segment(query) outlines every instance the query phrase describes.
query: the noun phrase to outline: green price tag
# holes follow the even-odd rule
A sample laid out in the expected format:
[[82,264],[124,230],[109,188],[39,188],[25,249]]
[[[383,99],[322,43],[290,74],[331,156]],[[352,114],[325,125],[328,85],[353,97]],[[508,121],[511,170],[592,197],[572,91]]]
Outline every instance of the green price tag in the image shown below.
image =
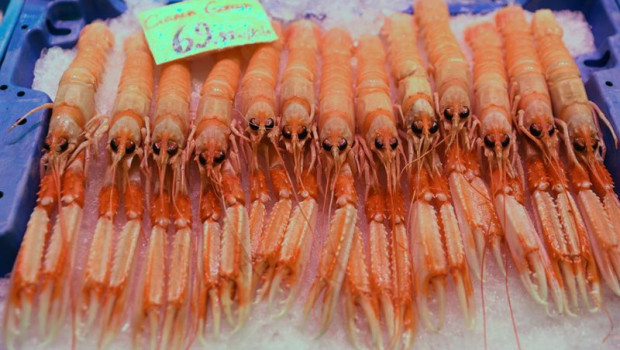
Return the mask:
[[143,12],[138,15],[148,43],[157,64],[163,63],[214,50],[249,44],[275,41],[277,36],[262,5],[257,0],[195,0],[170,5]]

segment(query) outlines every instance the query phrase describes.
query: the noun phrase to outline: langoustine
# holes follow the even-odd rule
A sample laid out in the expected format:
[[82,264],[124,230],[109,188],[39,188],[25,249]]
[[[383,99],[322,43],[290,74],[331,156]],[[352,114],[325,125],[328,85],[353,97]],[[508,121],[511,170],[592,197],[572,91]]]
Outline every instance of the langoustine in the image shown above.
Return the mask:
[[479,135],[489,170],[491,187],[495,208],[505,233],[507,243],[522,281],[528,291],[536,301],[546,306],[548,290],[550,290],[558,312],[563,312],[565,307],[563,287],[554,272],[549,258],[532,219],[525,206],[525,198],[520,160],[517,150],[516,137],[510,116],[511,109],[508,94],[508,84],[503,59],[501,37],[492,23],[485,22],[466,28],[465,37],[474,54],[474,88],[476,103],[476,114],[480,121]]
[[539,55],[549,89],[554,114],[566,146],[571,184],[576,194],[579,208],[584,219],[596,261],[601,273],[607,284],[616,294],[620,295],[620,202],[614,190],[613,181],[603,162],[606,150],[597,118],[604,122],[610,130],[617,147],[618,143],[613,129],[599,108],[588,99],[578,68],[562,40],[562,30],[556,21],[553,13],[547,10],[539,10],[534,15],[531,26],[536,42]]
[[270,305],[282,287],[289,289],[287,297],[281,303],[283,307],[279,315],[283,315],[294,303],[299,292],[302,277],[309,258],[318,214],[318,191],[316,171],[317,153],[317,130],[315,118],[316,103],[315,90],[315,80],[317,73],[317,57],[321,30],[314,24],[306,19],[291,24],[287,31],[286,46],[288,50],[288,60],[282,75],[280,91],[280,110],[282,114],[279,128],[287,152],[292,155],[299,202],[292,213],[279,249],[279,255],[273,266],[273,278],[270,284],[269,299]]
[[[98,317],[102,328],[100,343],[104,347],[120,329],[125,315],[130,289],[128,283],[130,278],[139,236],[142,228],[143,200],[142,180],[139,167],[144,157],[143,145],[147,134],[147,126],[153,88],[154,62],[143,34],[139,32],[129,37],[124,43],[125,61],[111,118],[108,138],[109,164],[104,177],[105,182],[99,196],[99,215],[92,240],[86,264],[78,306],[78,332],[81,337],[85,337]],[[120,196],[124,196],[124,207],[127,220],[119,236],[115,238],[114,222]]]
[[[249,169],[250,179],[250,242],[251,246],[252,282],[249,286],[238,286],[243,291],[247,290],[251,292],[254,288],[260,286],[259,297],[266,295],[270,287],[272,268],[278,257],[280,248],[292,210],[294,192],[283,160],[277,148],[279,134],[278,127],[276,89],[281,51],[284,43],[281,26],[273,20],[272,24],[278,38],[275,42],[260,44],[252,49],[247,69],[241,83],[240,97],[241,101],[241,112],[247,125],[245,129],[248,136],[243,136],[250,149]],[[267,163],[270,177],[277,199],[268,217],[267,207],[271,200],[265,171],[261,165],[261,160]],[[238,322],[244,324],[248,314]]]
[[[151,211],[151,233],[149,239],[143,277],[138,289],[142,293],[134,322],[134,343],[139,345],[146,332],[150,338],[150,347],[183,347],[192,329],[187,323],[190,307],[191,277],[190,272],[191,220],[191,207],[186,176],[186,150],[189,127],[189,103],[191,83],[190,65],[185,61],[166,63],[162,68],[156,100],[148,155],[155,162],[157,175]],[[172,221],[174,226],[170,251],[168,253],[168,229]]]
[[[408,344],[413,340],[414,324],[409,251],[406,235],[402,194],[396,190],[399,180],[399,157],[402,152],[391,101],[387,72],[385,68],[386,54],[381,40],[375,36],[364,36],[359,39],[356,55],[358,61],[356,95],[356,120],[360,130],[360,150],[359,154],[366,183],[366,218],[368,222],[370,249],[370,278],[371,292],[383,313],[391,340],[390,347],[398,347],[403,336]],[[386,227],[389,216],[391,222],[392,244],[388,244],[388,235]],[[382,186],[379,181],[385,176],[387,186]],[[356,261],[355,266],[362,266],[365,261]],[[370,319],[370,326],[379,321]],[[377,162],[381,164],[384,171],[380,171]]]
[[[410,142],[413,147],[414,162],[411,166],[411,187],[418,189],[412,196],[413,201],[409,215],[409,221],[414,251],[423,251],[425,255],[414,254],[414,269],[416,273],[417,299],[421,317],[427,328],[436,330],[442,326],[445,313],[445,289],[446,277],[450,272],[455,282],[460,303],[468,327],[472,327],[475,319],[475,305],[473,299],[473,290],[469,269],[477,276],[481,277],[482,256],[487,245],[494,251],[497,260],[501,261],[500,245],[502,234],[499,223],[494,213],[486,185],[481,179],[471,135],[473,131],[470,100],[471,82],[468,63],[458,43],[450,30],[448,8],[444,2],[422,0],[415,3],[415,17],[424,37],[437,93],[435,97],[435,112],[445,118],[441,124],[444,140],[433,143],[434,117],[425,105],[424,99],[428,99],[429,90],[422,90],[418,98],[420,113],[416,116],[411,110],[415,105],[403,112],[411,125]],[[438,293],[439,319],[434,325],[430,318],[429,299],[431,289]],[[442,141],[446,155],[445,169],[433,149]],[[423,255],[432,258],[433,264],[427,267]],[[448,183],[442,181],[447,175]]]
[[[357,222],[357,193],[355,187],[352,167],[353,155],[352,150],[355,132],[355,125],[353,99],[353,75],[351,67],[353,44],[350,36],[344,29],[334,28],[324,33],[321,44],[322,72],[320,86],[318,132],[322,150],[321,155],[325,163],[326,187],[332,192],[329,207],[333,198],[336,207],[330,219],[326,239],[319,260],[318,271],[308,295],[304,309],[304,316],[306,320],[319,298],[322,298],[320,329],[320,334],[324,333],[329,327],[338,303],[351,253]],[[372,309],[371,305],[366,305],[365,309]]]
[[[42,175],[37,204],[30,218],[12,274],[3,323],[5,343],[10,350],[25,339],[30,326],[31,316],[36,298],[38,304],[39,330],[46,342],[52,341],[63,322],[69,305],[71,285],[65,281],[71,280],[74,250],[73,246],[79,230],[84,202],[85,152],[100,136],[103,118],[96,116],[95,93],[102,78],[108,53],[114,42],[112,34],[103,22],[97,21],[85,27],[80,34],[77,46],[77,55],[61,78],[55,101],[35,109],[52,108],[49,130],[44,143],[45,153],[42,158]],[[50,235],[52,216],[57,209],[58,213]]]
[[[237,48],[219,53],[214,56],[215,63],[203,85],[199,104],[192,132],[193,136],[189,153],[194,155],[201,175],[200,214],[202,222],[202,244],[199,249],[199,291],[197,297],[199,339],[204,342],[206,329],[208,306],[210,306],[213,323],[213,332],[216,337],[219,335],[221,311],[221,293],[228,293],[228,298],[224,300],[227,317],[232,317],[230,293],[231,284],[247,285],[251,283],[249,266],[238,266],[249,250],[249,237],[248,214],[245,204],[245,196],[241,188],[239,156],[236,142],[231,133],[233,104],[241,73],[242,58]],[[249,303],[249,293],[239,295],[240,309]],[[223,216],[223,228],[219,224]]]
[[[589,243],[585,224],[580,214],[575,200],[570,192],[568,180],[559,156],[559,138],[553,117],[550,96],[531,32],[522,9],[517,6],[510,6],[498,11],[495,20],[504,40],[507,73],[509,77],[513,117],[523,140],[522,154],[524,154],[528,182],[539,228],[543,235],[556,275],[562,277],[574,308],[578,306],[577,298],[579,293],[592,311],[601,307],[601,300],[599,276]],[[570,312],[568,302],[566,311]]]

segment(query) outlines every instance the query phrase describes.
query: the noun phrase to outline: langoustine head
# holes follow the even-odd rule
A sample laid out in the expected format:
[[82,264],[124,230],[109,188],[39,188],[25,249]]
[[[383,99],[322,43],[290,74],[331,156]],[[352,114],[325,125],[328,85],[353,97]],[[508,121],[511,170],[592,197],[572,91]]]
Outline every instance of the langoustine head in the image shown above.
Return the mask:
[[182,151],[185,147],[185,134],[178,123],[174,122],[175,115],[169,115],[169,117],[165,117],[157,124],[153,130],[151,140],[151,154],[158,168],[159,176],[159,185],[160,191],[163,191],[166,171],[168,165],[172,165],[174,170],[174,165],[178,165],[183,153]]
[[380,161],[384,167],[388,182],[388,188],[391,194],[396,190],[396,186],[398,173],[398,163],[399,141],[396,127],[391,118],[385,115],[379,115],[374,118],[366,134],[365,140],[370,149]]
[[523,131],[528,137],[535,144],[552,159],[558,159],[558,151],[557,147],[558,141],[558,133],[556,133],[556,127],[553,118],[552,112],[549,105],[536,101],[527,105],[523,111],[522,124]]
[[567,123],[568,135],[569,139],[568,142],[573,149],[576,156],[588,162],[592,162],[600,159],[603,146],[601,142],[598,130],[593,120],[592,111],[588,105],[574,104],[565,108],[563,118]]
[[172,120],[175,116],[171,116],[171,118],[164,118],[154,129],[152,133],[151,151],[153,152],[155,161],[164,165],[171,162],[179,156],[180,150],[185,148],[185,138],[184,133],[180,126]]
[[439,124],[434,110],[430,103],[424,99],[417,99],[411,106],[404,111],[405,125],[408,134],[414,145],[414,148],[423,152],[427,150],[439,137]]
[[386,167],[395,161],[399,144],[397,131],[395,125],[389,117],[381,115],[374,118],[366,134],[365,141],[370,148],[377,156]]
[[257,144],[261,142],[266,134],[267,134],[276,126],[274,108],[272,104],[266,101],[258,100],[249,107],[246,115],[246,119],[248,123],[247,128],[251,140],[253,144]]
[[217,178],[216,174],[227,157],[229,150],[228,139],[230,135],[230,128],[217,120],[207,120],[197,131],[197,135],[195,139],[195,159],[201,172],[204,173],[213,180]]
[[134,157],[138,152],[142,145],[142,133],[143,123],[141,117],[131,110],[120,112],[113,118],[109,132],[108,145],[114,166],[124,160],[125,160],[129,166]]
[[292,152],[295,168],[301,171],[302,161],[303,149],[307,141],[311,138],[312,134],[311,128],[312,126],[312,117],[308,111],[308,109],[299,103],[293,102],[287,105],[283,111],[281,133],[286,149],[290,154]]
[[69,160],[84,138],[84,125],[80,123],[84,118],[79,108],[63,104],[54,108],[50,121],[49,132],[44,142],[43,146],[46,152],[45,160],[60,177]]
[[329,163],[335,165],[337,169],[346,161],[353,144],[353,135],[352,131],[347,123],[342,122],[343,120],[337,117],[327,120],[321,128],[320,133],[320,138],[321,146],[326,155]]
[[489,109],[483,117],[484,121],[481,126],[480,132],[485,149],[485,153],[490,159],[494,157],[499,163],[507,159],[512,148],[513,136],[512,127],[507,117],[504,112],[498,109]]
[[471,104],[468,91],[456,83],[455,85],[448,87],[440,97],[438,113],[443,120],[443,126],[449,139],[453,140],[456,136],[463,128],[466,122],[470,119],[471,113]]

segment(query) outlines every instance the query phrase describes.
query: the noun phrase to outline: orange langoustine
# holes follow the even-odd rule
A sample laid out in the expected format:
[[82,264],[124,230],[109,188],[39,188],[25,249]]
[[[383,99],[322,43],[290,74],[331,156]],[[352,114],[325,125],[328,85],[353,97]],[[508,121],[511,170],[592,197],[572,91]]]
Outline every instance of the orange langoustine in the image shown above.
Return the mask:
[[288,153],[292,155],[293,166],[299,202],[291,214],[279,251],[279,255],[273,265],[272,281],[270,281],[269,299],[270,305],[279,291],[285,292],[283,288],[288,289],[288,296],[280,303],[284,306],[279,315],[283,315],[293,304],[298,296],[304,271],[308,262],[318,215],[317,156],[318,149],[316,113],[315,81],[317,74],[317,57],[321,32],[317,25],[307,20],[301,20],[291,24],[287,31],[286,46],[288,50],[288,60],[282,74],[280,92],[280,110],[282,114],[279,126],[282,140]]
[[[85,152],[89,152],[89,147],[98,142],[104,118],[95,116],[95,93],[103,75],[108,53],[113,45],[114,39],[108,27],[100,20],[85,26],[80,35],[77,46],[77,55],[62,76],[55,101],[35,109],[52,108],[49,130],[44,144],[45,152],[42,158],[42,177],[36,206],[30,218],[13,270],[3,324],[3,333],[7,347],[12,348],[24,341],[28,335],[35,299],[38,304],[39,330],[46,342],[52,341],[63,323],[69,303],[70,295],[66,280],[71,280],[73,266],[74,244],[78,234],[84,201],[85,165]],[[58,213],[50,235],[51,217],[57,209]]]
[[[190,293],[192,286],[190,267],[191,225],[191,206],[186,175],[186,150],[190,123],[189,116],[189,103],[191,84],[191,74],[189,64],[185,61],[166,63],[162,69],[156,100],[147,155],[156,165],[157,175],[151,213],[151,223],[152,229],[148,244],[145,265],[140,286],[141,298],[134,322],[134,343],[139,346],[145,334],[150,337],[150,346],[179,347],[186,345],[191,327],[187,323],[190,306]],[[174,225],[170,252],[168,254],[168,227],[172,221]]]
[[[415,17],[425,41],[437,93],[435,97],[436,113],[444,117],[440,124],[443,131],[446,157],[444,175],[440,171],[439,162],[428,152],[414,154],[418,157],[428,157],[411,165],[411,181],[414,191],[409,216],[410,233],[414,252],[413,256],[416,273],[416,295],[421,318],[427,328],[436,330],[442,326],[445,313],[445,289],[446,277],[450,273],[454,279],[462,310],[468,326],[472,328],[475,318],[475,306],[473,298],[473,290],[469,269],[477,276],[481,276],[480,268],[484,249],[489,244],[500,261],[499,244],[502,232],[493,215],[487,189],[479,175],[471,134],[473,127],[470,98],[471,82],[468,63],[449,26],[449,13],[446,3],[427,0],[415,2]],[[430,319],[429,301],[431,289],[435,291],[439,300],[439,320],[435,325]],[[427,132],[432,132],[434,127],[431,121],[426,121]],[[415,127],[419,129],[424,123],[416,122]],[[433,263],[427,265],[427,257]],[[446,174],[449,182],[443,181]],[[427,149],[432,150],[432,146],[428,144]],[[418,148],[424,145],[419,143]]]
[[[336,207],[330,219],[326,239],[319,258],[319,264],[317,273],[307,298],[304,310],[304,317],[306,321],[312,309],[320,298],[322,299],[320,322],[320,335],[327,331],[337,307],[341,291],[345,288],[344,283],[355,234],[357,221],[357,194],[352,167],[353,161],[352,149],[355,132],[355,122],[353,100],[353,74],[351,66],[353,43],[348,32],[340,28],[334,28],[324,33],[321,44],[322,72],[320,87],[318,132],[322,149],[321,156],[325,165],[325,173],[330,209],[332,198]],[[364,310],[373,309],[368,305],[364,305]]]
[[[244,265],[246,258],[252,265],[250,269],[251,282],[249,286],[237,285],[243,291],[237,294],[251,296],[253,290],[260,285],[259,296],[265,296],[270,287],[271,276],[292,211],[294,192],[283,160],[277,147],[279,133],[276,91],[280,58],[284,43],[284,39],[280,23],[273,20],[272,24],[278,37],[275,42],[260,44],[250,49],[250,56],[247,69],[241,83],[240,101],[245,131],[242,140],[250,149],[249,163],[250,183],[250,250],[251,254],[242,259]],[[268,164],[269,173],[277,200],[270,214],[267,216],[267,207],[271,200],[265,170],[261,164],[261,160]],[[244,323],[249,315],[249,309],[241,308],[244,314],[240,316],[240,324]]]
[[[248,268],[237,265],[236,261],[240,261],[243,250],[238,248],[249,249],[249,237],[248,214],[245,205],[245,197],[241,189],[239,151],[231,130],[234,100],[241,74],[242,57],[239,49],[230,49],[214,55],[215,62],[201,89],[201,96],[191,134],[188,156],[194,155],[201,176],[200,183],[200,216],[202,223],[202,244],[198,249],[199,263],[196,302],[199,338],[204,343],[207,324],[207,314],[209,305],[213,322],[213,332],[215,337],[219,336],[221,313],[221,293],[227,293],[231,283],[249,283]],[[230,303],[224,306],[230,310],[232,300],[228,297],[224,302]],[[241,305],[244,301],[239,299],[240,309],[248,306]],[[223,217],[223,228],[219,223]]]

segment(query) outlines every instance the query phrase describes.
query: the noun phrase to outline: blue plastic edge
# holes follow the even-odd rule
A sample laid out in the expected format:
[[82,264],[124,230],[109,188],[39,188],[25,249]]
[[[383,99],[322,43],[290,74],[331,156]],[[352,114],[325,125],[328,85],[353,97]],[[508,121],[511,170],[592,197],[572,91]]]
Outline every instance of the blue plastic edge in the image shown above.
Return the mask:
[[0,62],[3,58],[10,39],[12,33],[19,18],[24,2],[24,0],[8,0],[8,4],[4,12],[3,17],[2,23],[0,25]]
[[[51,100],[42,92],[30,89],[33,78],[34,65],[44,48],[55,46],[66,48],[74,46],[81,28],[87,23],[97,18],[109,18],[117,16],[126,10],[123,0],[11,0],[22,10],[14,13],[13,27],[19,23],[19,28],[0,38],[0,55],[4,47],[8,47],[0,71],[0,111],[5,117],[0,119],[0,164],[5,164],[0,169],[0,276],[10,272],[31,212],[35,203],[39,180],[39,165],[42,143],[47,131],[49,111],[42,111],[29,116],[26,122],[9,133],[4,132],[17,118],[34,108]],[[620,22],[613,19],[620,18],[620,0],[568,0],[564,1],[544,0],[516,0],[526,9],[531,11],[538,8],[565,9],[582,11],[591,25],[597,48],[596,52],[576,58],[589,96],[606,113],[617,132],[620,125],[620,67],[617,63],[620,56]],[[488,13],[506,5],[504,1],[483,1],[476,3],[450,4],[451,15],[463,13]],[[606,163],[616,183],[620,183],[620,154],[615,157],[606,157]],[[611,133],[604,129],[605,144],[612,145]],[[404,11],[412,14],[412,7]],[[317,15],[308,14],[311,18]]]

